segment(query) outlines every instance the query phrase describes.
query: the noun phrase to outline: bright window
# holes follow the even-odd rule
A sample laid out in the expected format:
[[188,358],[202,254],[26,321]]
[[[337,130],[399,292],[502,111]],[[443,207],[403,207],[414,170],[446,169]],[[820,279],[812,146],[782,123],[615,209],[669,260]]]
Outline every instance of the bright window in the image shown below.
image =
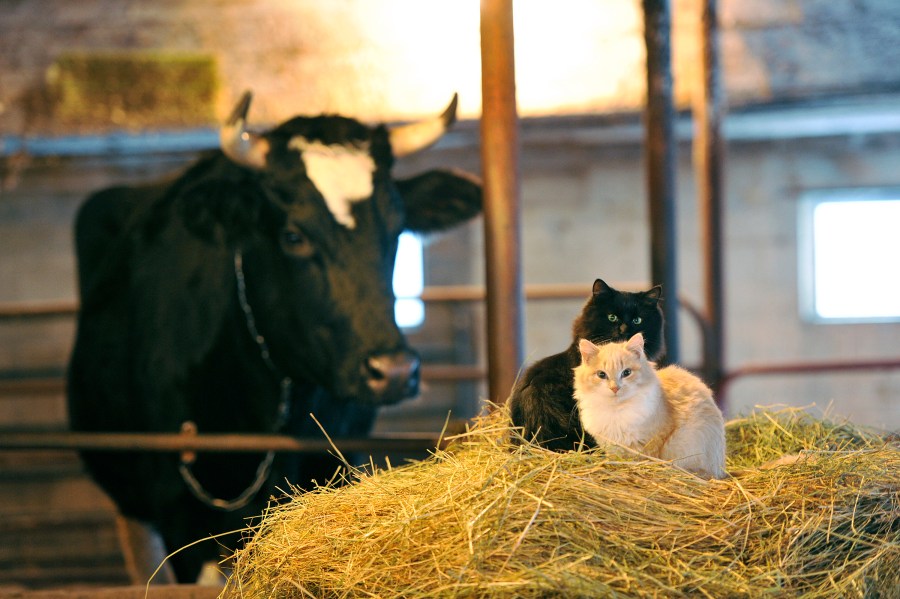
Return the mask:
[[393,284],[394,293],[396,297],[395,308],[395,319],[399,327],[409,328],[421,325],[424,321],[425,310],[423,302],[420,298],[424,288],[423,250],[421,239],[412,233],[404,232],[400,236],[394,271]]
[[900,321],[900,279],[898,265],[900,258],[900,189],[892,190],[833,190],[807,193],[801,201],[800,235],[801,247],[801,291],[802,311],[807,318],[821,322],[851,322]]

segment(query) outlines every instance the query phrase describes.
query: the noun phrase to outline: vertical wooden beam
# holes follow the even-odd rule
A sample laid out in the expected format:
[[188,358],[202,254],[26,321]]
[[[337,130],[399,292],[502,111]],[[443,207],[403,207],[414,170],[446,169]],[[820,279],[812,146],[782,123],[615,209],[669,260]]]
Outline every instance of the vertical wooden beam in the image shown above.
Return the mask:
[[703,240],[705,313],[708,333],[703,345],[703,361],[704,377],[716,393],[721,385],[724,374],[725,326],[724,322],[723,235],[723,154],[724,144],[721,135],[723,102],[719,73],[717,0],[703,0],[701,11],[701,78],[698,90],[693,99],[694,133],[693,159],[695,176],[698,185],[701,225]]
[[507,398],[523,361],[522,323],[523,301],[520,259],[520,230],[518,142],[518,121],[516,105],[512,0],[481,0],[482,105],[481,132],[481,154],[483,175],[486,277],[487,303],[488,379],[490,400],[499,403]]
[[662,284],[666,319],[664,332],[668,351],[662,363],[678,362],[679,357],[677,260],[677,246],[675,200],[675,163],[676,141],[674,133],[674,116],[671,65],[671,20],[669,0],[643,0],[646,54],[647,98],[644,116],[646,169],[651,243],[651,276],[654,284]]

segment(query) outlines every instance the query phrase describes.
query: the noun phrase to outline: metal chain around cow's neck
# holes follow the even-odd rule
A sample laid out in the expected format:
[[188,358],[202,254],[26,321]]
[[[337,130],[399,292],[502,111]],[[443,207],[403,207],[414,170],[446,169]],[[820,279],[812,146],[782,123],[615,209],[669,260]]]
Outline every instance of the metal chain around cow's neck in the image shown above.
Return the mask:
[[[184,481],[193,495],[199,500],[210,507],[224,511],[234,511],[247,505],[262,487],[269,475],[275,452],[269,451],[257,467],[255,479],[246,489],[233,499],[227,500],[215,497],[206,491],[194,475],[191,468],[194,458],[193,452],[182,452],[179,470]],[[241,250],[236,250],[234,256],[234,268],[239,303],[245,318],[248,331],[258,347],[263,361],[276,376],[280,372],[272,360],[266,340],[258,331],[255,318],[247,297]],[[289,376],[281,376],[280,398],[274,430],[276,432],[286,424],[288,417],[293,384]],[[196,424],[186,421],[182,427],[182,431],[191,430],[196,433]]]

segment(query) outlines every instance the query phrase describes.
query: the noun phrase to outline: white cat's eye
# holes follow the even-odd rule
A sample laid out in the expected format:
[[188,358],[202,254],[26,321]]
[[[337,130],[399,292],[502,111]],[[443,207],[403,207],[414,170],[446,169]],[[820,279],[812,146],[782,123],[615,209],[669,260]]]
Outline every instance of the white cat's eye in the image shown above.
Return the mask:
[[618,320],[618,316],[614,314],[608,314],[608,320],[611,322],[617,322]]
[[632,370],[630,369],[624,369],[622,372],[622,377],[628,377],[632,374]]
[[642,322],[642,318],[640,317],[635,317],[632,321],[633,324],[637,325],[641,323]]
[[597,371],[596,374],[600,379],[604,379],[604,381],[607,377],[606,373],[602,371]]

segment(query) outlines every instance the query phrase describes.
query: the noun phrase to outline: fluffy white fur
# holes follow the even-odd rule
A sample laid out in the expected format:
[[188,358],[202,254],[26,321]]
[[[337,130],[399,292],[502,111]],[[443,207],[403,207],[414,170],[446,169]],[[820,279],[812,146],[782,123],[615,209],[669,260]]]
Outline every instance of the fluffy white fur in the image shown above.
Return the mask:
[[613,443],[662,459],[671,461],[676,465],[705,478],[726,478],[724,420],[712,397],[710,389],[695,375],[677,366],[669,366],[658,370],[644,355],[642,334],[638,333],[626,342],[596,345],[583,338],[578,345],[583,361],[574,371],[574,395],[584,430],[599,443]]

